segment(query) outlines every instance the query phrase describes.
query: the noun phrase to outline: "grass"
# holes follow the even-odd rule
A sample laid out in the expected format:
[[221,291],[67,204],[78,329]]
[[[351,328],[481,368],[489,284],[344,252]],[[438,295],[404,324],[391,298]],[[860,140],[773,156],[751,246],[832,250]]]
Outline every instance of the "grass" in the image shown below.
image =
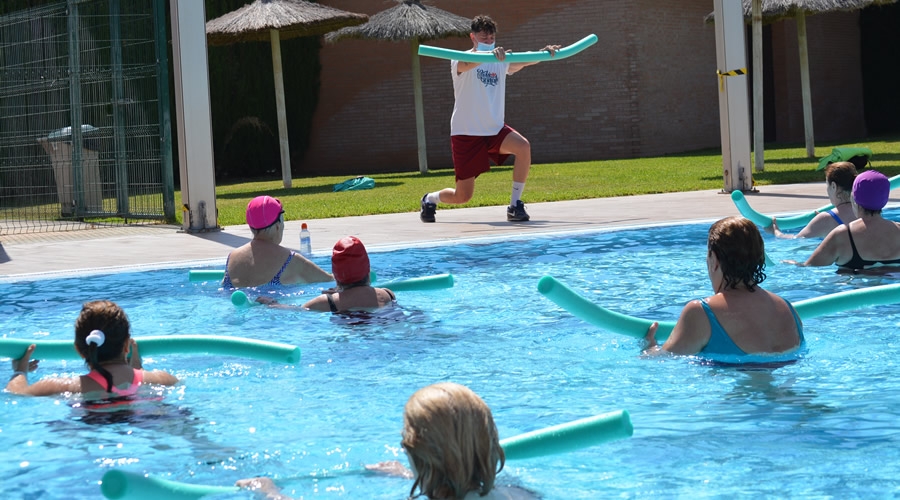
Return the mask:
[[[348,175],[294,178],[291,189],[284,189],[281,179],[260,181],[235,182],[217,186],[216,192],[220,226],[245,224],[245,206],[252,197],[267,194],[278,198],[284,203],[286,220],[303,220],[418,211],[422,194],[455,185],[453,169],[441,169],[422,174],[415,172],[368,175],[377,181],[375,189],[347,192],[332,192],[332,186],[348,179]],[[715,189],[723,188],[722,159],[720,150],[706,150],[658,157],[533,165],[523,198],[528,203]],[[816,171],[817,159],[827,155],[836,146],[865,146],[873,150],[873,166],[888,176],[900,175],[900,137],[868,138],[860,142],[818,145],[815,158],[806,158],[804,146],[769,146],[765,152],[765,171],[752,173],[756,186],[824,181],[824,172]],[[467,204],[458,206],[440,205],[441,210],[459,207],[500,206],[508,204],[511,186],[511,166],[500,166],[479,177],[473,199]],[[182,214],[179,210],[177,217],[180,225]],[[176,192],[175,200],[180,200],[180,192]]]

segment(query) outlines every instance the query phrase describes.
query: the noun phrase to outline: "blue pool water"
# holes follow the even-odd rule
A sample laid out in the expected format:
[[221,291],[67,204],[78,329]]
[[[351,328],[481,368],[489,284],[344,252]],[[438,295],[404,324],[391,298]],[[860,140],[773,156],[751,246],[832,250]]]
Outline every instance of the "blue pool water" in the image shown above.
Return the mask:
[[[412,482],[360,473],[362,465],[403,457],[399,449],[402,408],[409,395],[424,385],[448,379],[471,387],[492,407],[502,438],[618,409],[630,411],[635,436],[571,453],[508,463],[499,482],[529,488],[549,499],[631,497],[887,497],[900,495],[900,430],[900,386],[898,374],[900,306],[883,306],[806,320],[809,354],[797,364],[768,372],[706,367],[687,359],[642,359],[638,340],[596,329],[576,319],[539,294],[535,286],[543,275],[552,275],[602,305],[624,313],[655,319],[675,319],[685,301],[710,294],[705,265],[706,223],[499,242],[485,242],[371,253],[372,266],[382,281],[451,272],[458,283],[452,290],[398,293],[406,320],[347,325],[325,314],[263,308],[237,309],[215,285],[189,282],[185,268],[7,283],[0,288],[0,337],[70,339],[81,302],[100,298],[117,301],[129,314],[135,336],[215,333],[291,343],[302,347],[303,361],[294,367],[224,356],[168,355],[145,360],[145,366],[173,371],[184,383],[163,392],[163,402],[145,405],[118,421],[96,422],[72,406],[78,398],[25,398],[3,393],[0,408],[0,480],[4,498],[96,498],[103,473],[112,467],[196,484],[229,485],[246,476],[271,475],[294,498],[404,499]],[[793,301],[891,281],[835,275],[832,268],[802,269],[779,264],[769,269],[765,287]],[[774,260],[807,256],[816,243],[767,238],[767,251]],[[45,361],[38,374],[76,375],[84,372],[81,362]],[[281,300],[301,302],[320,288],[300,287]],[[246,492],[216,498],[253,498]]]

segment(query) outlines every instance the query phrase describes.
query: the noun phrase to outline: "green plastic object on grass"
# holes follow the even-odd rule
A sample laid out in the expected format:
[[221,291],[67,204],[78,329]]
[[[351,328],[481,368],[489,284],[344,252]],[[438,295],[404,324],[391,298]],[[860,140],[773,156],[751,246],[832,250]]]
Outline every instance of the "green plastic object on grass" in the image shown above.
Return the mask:
[[[597,42],[598,38],[595,34],[591,34],[571,45],[558,49],[552,57],[548,51],[507,52],[504,63],[538,62],[564,59],[572,56],[584,50]],[[418,55],[423,56],[474,63],[482,63],[497,62],[496,56],[489,52],[477,52],[461,51],[424,45],[419,45]]]
[[[645,337],[649,327],[654,321],[614,312],[591,302],[551,276],[543,276],[538,283],[539,292],[573,315],[589,323],[609,331],[641,339]],[[798,301],[791,303],[802,320],[859,308],[900,302],[900,284],[891,284],[846,291]],[[659,321],[656,337],[660,341],[668,338],[675,325],[676,321]]]
[[[163,336],[136,337],[140,354],[146,356],[165,354],[205,354],[224,355],[262,360],[272,362],[294,364],[299,363],[301,356],[300,348],[292,345],[248,338],[210,335],[175,335]],[[75,349],[73,340],[34,340],[2,338],[0,342],[0,355],[16,359],[21,358],[30,344],[37,346],[32,356],[33,359],[80,360],[81,356]]]
[[[525,433],[499,441],[507,460],[518,460],[567,452],[633,436],[633,427],[627,410],[619,410]],[[235,486],[215,486],[197,485],[169,480],[121,470],[113,469],[102,475],[101,492],[107,499],[126,500],[157,500],[161,499],[194,500],[209,495],[225,493],[233,493],[240,490]]]
[[[839,147],[837,148],[833,148],[832,153],[820,159],[816,170],[824,170],[830,163],[844,161],[851,161],[851,159],[858,156],[866,158],[866,163],[871,159],[873,152],[868,147]],[[858,170],[861,167],[857,166]]]
[[333,188],[333,192],[361,190],[371,189],[375,187],[375,180],[371,178],[362,176],[359,176],[334,185]]

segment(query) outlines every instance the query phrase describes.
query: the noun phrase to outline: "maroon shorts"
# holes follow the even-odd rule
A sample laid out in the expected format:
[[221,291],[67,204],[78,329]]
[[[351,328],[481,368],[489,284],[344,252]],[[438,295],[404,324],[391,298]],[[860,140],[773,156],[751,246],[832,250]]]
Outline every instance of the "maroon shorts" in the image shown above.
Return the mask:
[[504,138],[515,130],[505,124],[495,136],[477,136],[457,135],[451,136],[451,145],[454,168],[457,181],[475,177],[490,170],[490,161],[498,165],[502,164],[510,155],[506,154],[500,154],[500,148]]

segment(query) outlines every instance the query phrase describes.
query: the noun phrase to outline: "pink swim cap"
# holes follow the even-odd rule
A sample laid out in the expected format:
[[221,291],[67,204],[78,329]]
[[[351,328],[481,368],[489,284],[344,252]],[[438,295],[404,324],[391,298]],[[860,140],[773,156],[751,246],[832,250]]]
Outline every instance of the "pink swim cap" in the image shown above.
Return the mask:
[[283,210],[282,204],[278,199],[267,196],[260,196],[251,200],[247,206],[246,215],[246,219],[249,226],[253,229],[264,229],[274,224]]

